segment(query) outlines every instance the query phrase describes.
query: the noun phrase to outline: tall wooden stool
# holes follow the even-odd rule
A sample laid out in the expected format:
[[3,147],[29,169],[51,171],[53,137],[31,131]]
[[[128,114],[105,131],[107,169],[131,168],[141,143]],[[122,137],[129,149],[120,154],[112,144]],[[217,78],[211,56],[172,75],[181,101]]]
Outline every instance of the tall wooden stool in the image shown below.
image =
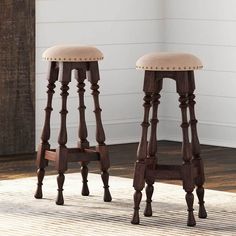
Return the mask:
[[[131,223],[135,224],[139,224],[139,208],[142,196],[142,191],[146,183],[146,207],[144,213],[145,216],[152,216],[152,209],[151,205],[153,192],[153,185],[156,179],[170,179],[183,181],[183,187],[186,192],[186,200],[188,208],[188,215],[187,226],[195,226],[196,224],[193,212],[193,204],[194,200],[193,189],[197,186],[196,192],[199,200],[199,218],[206,218],[207,214],[204,205],[204,190],[203,185],[205,180],[203,162],[200,155],[200,146],[197,133],[197,122],[194,109],[195,101],[195,97],[194,92],[195,88],[194,75],[194,70],[201,69],[202,67],[201,61],[196,57],[190,54],[178,53],[153,53],[145,55],[138,60],[136,64],[137,69],[141,69],[145,70],[145,74],[143,90],[145,94],[144,101],[144,118],[142,124],[142,134],[137,153],[137,161],[135,167],[134,180],[133,185],[135,190],[134,197],[134,213]],[[171,165],[159,165],[157,162],[157,140],[156,133],[158,120],[157,117],[161,89],[164,78],[170,78],[176,81],[177,91],[179,95],[179,99],[182,116],[182,123],[181,125],[183,137],[182,150],[183,166]],[[149,123],[149,113],[151,107],[152,109],[150,138],[147,142],[147,138]],[[190,124],[191,130],[191,143],[190,145],[188,130]],[[188,122],[187,112],[189,108],[190,120]]]
[[[107,147],[105,143],[105,135],[101,118],[101,109],[99,103],[99,87],[98,83],[99,79],[99,72],[98,61],[103,59],[103,54],[96,48],[88,46],[55,46],[48,49],[44,52],[43,57],[46,61],[50,61],[50,66],[48,74],[48,92],[47,105],[45,109],[45,121],[41,138],[42,141],[38,148],[37,159],[37,166],[38,186],[35,194],[35,198],[42,199],[42,186],[45,173],[45,168],[48,164],[48,161],[53,161],[58,172],[57,182],[58,186],[58,195],[56,200],[56,204],[60,205],[64,204],[63,194],[64,174],[67,169],[67,162],[81,162],[81,171],[83,183],[82,190],[82,195],[87,196],[89,195],[89,191],[87,183],[88,168],[87,166],[90,161],[100,161],[101,175],[104,186],[104,201],[109,203],[112,199],[109,190],[108,182],[109,178],[108,169],[110,165]],[[76,148],[66,148],[67,138],[66,118],[67,116],[67,99],[69,87],[68,86],[71,80],[71,71],[75,69],[76,79],[78,81],[79,109],[79,129],[78,133],[79,139],[78,144]],[[51,149],[49,144],[50,134],[50,117],[52,109],[52,100],[55,87],[55,83],[58,79],[61,83],[61,87],[62,107],[60,112],[61,116],[61,123],[58,141],[59,145],[57,149]],[[89,143],[87,139],[87,130],[85,118],[85,110],[86,108],[84,102],[85,83],[84,82],[86,78],[90,81],[95,110],[94,110],[96,121],[96,140],[98,144],[95,149],[89,148]]]

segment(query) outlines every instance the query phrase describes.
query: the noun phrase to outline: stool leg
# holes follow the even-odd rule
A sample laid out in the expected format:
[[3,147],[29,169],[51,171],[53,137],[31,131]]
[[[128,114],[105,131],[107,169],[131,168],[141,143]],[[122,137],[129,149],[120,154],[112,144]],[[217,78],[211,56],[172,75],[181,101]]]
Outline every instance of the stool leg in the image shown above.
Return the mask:
[[37,156],[37,160],[36,162],[38,170],[37,171],[37,176],[38,180],[37,187],[34,197],[40,200],[43,196],[42,189],[43,181],[45,173],[45,168],[48,164],[48,162],[45,158],[45,151],[50,149],[49,138],[50,140],[50,120],[52,108],[52,100],[54,92],[55,87],[55,82],[58,78],[58,69],[56,68],[56,64],[52,62],[50,66],[48,84],[47,89],[48,87],[47,94],[47,105],[45,109],[45,118],[44,125],[41,137],[41,143],[38,148]]
[[195,100],[195,96],[193,93],[195,89],[193,73],[191,79],[192,85],[190,89],[188,97],[189,99],[190,122],[191,127],[191,131],[192,141],[191,139],[192,147],[193,162],[197,169],[197,176],[195,179],[195,183],[197,187],[196,191],[199,201],[199,210],[198,214],[199,218],[205,218],[207,217],[207,213],[204,204],[204,190],[203,185],[205,181],[204,168],[203,162],[200,155],[200,145],[197,132],[197,120],[195,116],[195,111],[194,107],[196,103]]
[[[157,118],[158,106],[160,103],[159,98],[160,100],[160,94],[159,94],[162,88],[162,80],[158,80],[158,89],[157,93],[154,93],[152,97],[152,112],[151,127],[151,131],[150,138],[148,146],[148,157],[146,160],[146,168],[149,169],[155,169],[156,165],[157,158],[156,153],[157,155],[157,136],[156,138],[158,120]],[[152,216],[152,206],[151,208],[152,197],[154,189],[153,185],[155,181],[155,179],[151,178],[146,178],[146,185],[147,183],[146,190],[146,198],[147,196],[146,203],[146,207],[144,211],[144,216]]]
[[[79,109],[78,107],[80,119],[79,120],[79,133],[78,133],[80,141],[78,143],[78,147],[82,149],[88,149],[89,147],[89,143],[87,139],[87,129],[85,115],[85,111],[86,107],[84,103],[85,84],[84,81],[86,78],[86,71],[82,70],[77,70],[77,74],[76,78],[78,82],[77,87],[78,87],[79,101]],[[87,178],[88,174],[88,163],[90,162],[81,162],[81,166],[82,184],[82,190],[81,194],[84,196],[88,196],[89,194],[89,190],[87,182],[88,182]]]
[[94,110],[96,122],[96,140],[98,144],[98,146],[96,146],[96,151],[99,152],[100,156],[101,176],[103,182],[104,188],[104,201],[109,203],[112,199],[109,189],[109,175],[108,170],[110,166],[110,164],[108,152],[107,147],[105,143],[105,135],[102,123],[101,117],[101,113],[102,109],[100,108],[99,99],[99,87],[98,82],[100,78],[99,79],[99,74],[98,63],[96,62],[90,62],[89,67],[89,78],[88,78],[91,83],[92,97],[93,95],[94,105],[95,109]]
[[190,226],[195,226],[196,224],[193,212],[193,208],[194,196],[192,192],[193,192],[194,188],[193,171],[191,159],[190,146],[188,132],[189,123],[188,125],[187,115],[188,99],[188,98],[186,94],[180,91],[179,94],[180,94],[180,98],[179,99],[182,116],[182,121],[181,128],[182,126],[183,139],[182,152],[184,164],[183,165],[183,187],[186,192],[186,200],[188,208],[188,216],[187,225]]
[[56,151],[56,168],[58,172],[57,182],[58,186],[58,193],[56,201],[57,206],[58,205],[62,205],[64,204],[63,191],[64,180],[65,180],[64,174],[67,169],[67,149],[66,145],[67,141],[66,117],[68,112],[67,109],[67,99],[69,87],[68,86],[69,82],[67,81],[62,81],[61,84],[62,84],[61,88],[62,104],[62,108],[60,112],[61,116],[61,122],[60,131],[58,139],[58,142],[59,146]]
[[134,209],[133,216],[131,222],[133,224],[139,224],[140,220],[139,219],[139,214],[140,204],[142,197],[142,191],[144,187],[145,183],[145,160],[147,156],[147,136],[149,124],[149,113],[151,105],[151,98],[152,100],[151,94],[153,94],[149,92],[145,92],[144,101],[143,108],[144,106],[144,116],[142,124],[141,123],[142,128],[142,132],[141,139],[137,152],[137,159],[138,159],[135,165],[134,175],[133,186],[135,190],[134,197],[133,196],[134,202]]
[[81,191],[82,196],[89,196],[89,190],[87,182],[88,182],[87,178],[88,174],[88,163],[86,162],[82,162],[81,164],[81,168],[82,182],[83,186],[82,184],[82,193]]
[[62,205],[64,204],[63,191],[63,187],[65,179],[64,172],[65,171],[60,171],[58,172],[57,181],[58,189],[58,193],[56,201],[57,206],[58,205]]

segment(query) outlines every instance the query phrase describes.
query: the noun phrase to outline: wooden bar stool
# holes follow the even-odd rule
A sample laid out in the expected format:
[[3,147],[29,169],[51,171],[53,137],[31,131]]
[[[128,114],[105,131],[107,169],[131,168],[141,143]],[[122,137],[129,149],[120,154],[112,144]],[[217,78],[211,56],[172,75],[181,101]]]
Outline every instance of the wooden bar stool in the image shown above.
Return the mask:
[[[186,200],[188,208],[188,215],[187,226],[195,226],[196,224],[193,212],[193,206],[194,198],[193,191],[196,184],[197,188],[196,191],[199,201],[199,218],[206,218],[207,214],[204,205],[204,190],[203,185],[205,181],[203,162],[200,155],[200,146],[197,131],[197,122],[194,109],[195,101],[195,97],[194,92],[195,88],[194,75],[194,70],[201,69],[202,67],[201,61],[196,57],[190,54],[178,53],[152,53],[143,56],[137,61],[136,65],[137,69],[141,69],[145,70],[145,74],[143,90],[145,94],[144,99],[144,118],[142,124],[142,135],[137,152],[137,161],[135,166],[134,179],[133,185],[135,190],[134,197],[134,212],[131,224],[139,224],[139,208],[142,196],[142,191],[146,183],[146,207],[144,213],[145,216],[152,216],[152,209],[151,205],[153,192],[153,185],[156,179],[170,179],[183,181],[183,187],[186,192]],[[183,166],[171,165],[158,165],[157,160],[157,139],[156,134],[158,121],[157,116],[161,89],[164,78],[170,78],[176,81],[177,92],[180,96],[179,99],[182,116],[182,122],[181,126],[183,135],[182,150]],[[152,107],[151,127],[149,143],[147,140],[149,121],[149,112]],[[190,123],[191,129],[191,143],[190,145],[188,130]],[[188,122],[187,112],[189,108],[190,120]]]
[[[58,195],[56,200],[56,204],[60,205],[64,204],[63,194],[64,174],[67,169],[67,162],[81,162],[81,171],[83,183],[82,190],[82,195],[87,196],[89,195],[89,191],[87,183],[88,168],[87,166],[90,161],[100,161],[101,175],[104,186],[104,201],[109,203],[112,199],[109,190],[108,182],[109,178],[108,169],[110,165],[107,147],[105,143],[105,135],[101,118],[101,109],[99,103],[99,87],[98,83],[99,79],[99,72],[98,61],[103,59],[103,54],[96,48],[88,46],[55,46],[48,49],[44,52],[43,57],[46,61],[50,61],[50,66],[48,76],[48,92],[47,105],[45,109],[45,121],[41,138],[42,141],[38,148],[37,159],[37,174],[38,180],[37,189],[35,194],[35,198],[42,199],[42,184],[45,173],[45,168],[48,164],[48,161],[53,161],[58,172],[57,182],[58,184]],[[66,119],[68,111],[67,110],[67,99],[69,87],[68,86],[71,80],[71,74],[72,70],[75,70],[76,79],[78,82],[79,108],[79,128],[78,135],[80,139],[76,148],[66,148],[67,138],[67,134]],[[52,100],[55,87],[55,83],[58,79],[61,83],[61,87],[62,107],[60,112],[61,116],[61,123],[58,141],[59,145],[57,149],[50,149],[49,138],[50,140],[50,117],[52,109]],[[89,143],[87,139],[87,130],[85,118],[85,110],[86,108],[84,102],[85,83],[84,82],[86,78],[90,81],[95,110],[94,110],[96,121],[96,139],[98,144],[94,150],[89,147]]]

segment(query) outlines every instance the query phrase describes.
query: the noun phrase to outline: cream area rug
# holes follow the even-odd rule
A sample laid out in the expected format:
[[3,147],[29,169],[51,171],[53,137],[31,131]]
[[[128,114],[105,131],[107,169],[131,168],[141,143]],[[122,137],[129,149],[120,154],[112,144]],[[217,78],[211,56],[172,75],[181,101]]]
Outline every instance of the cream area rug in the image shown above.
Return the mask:
[[143,196],[140,213],[141,225],[131,225],[130,222],[132,214],[133,202],[132,197],[134,192],[131,179],[116,177],[110,177],[110,188],[113,199],[112,203],[107,203],[103,202],[103,191],[102,182],[100,176],[96,174],[89,174],[88,178],[89,180],[90,196],[87,197],[81,196],[81,177],[79,173],[74,174],[66,174],[64,189],[65,206],[58,206],[54,203],[57,191],[56,176],[46,176],[43,185],[44,198],[39,200],[33,197],[36,185],[36,178],[27,178],[12,180],[0,181],[0,236],[36,236],[40,235],[49,236],[107,236],[118,236],[141,235],[139,236],[164,235],[170,236],[183,235],[207,236],[220,235],[236,235],[236,194],[210,190],[206,190],[205,196],[206,206],[208,213],[208,219],[197,219],[197,201],[196,196],[194,206],[197,223],[196,227],[192,228],[186,226],[186,219],[187,215],[184,190],[179,186],[160,183],[156,183],[153,198],[153,217],[144,217],[142,213],[144,209],[145,193]]

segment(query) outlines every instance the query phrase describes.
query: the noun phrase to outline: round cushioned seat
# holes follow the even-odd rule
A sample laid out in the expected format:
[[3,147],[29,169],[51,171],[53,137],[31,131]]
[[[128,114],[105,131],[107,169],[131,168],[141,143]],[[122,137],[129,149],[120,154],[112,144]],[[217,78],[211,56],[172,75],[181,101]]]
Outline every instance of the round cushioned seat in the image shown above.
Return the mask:
[[102,60],[103,56],[102,52],[98,49],[94,47],[85,45],[57,45],[47,49],[43,54],[43,59],[49,61],[56,61],[71,62],[75,62],[82,61],[80,62],[95,61]]
[[136,67],[137,69],[141,69],[153,71],[185,71],[192,70],[201,69],[203,66],[200,60],[195,56],[191,54],[183,53],[158,52],[156,53],[150,53],[145,55],[138,59],[136,63]]

